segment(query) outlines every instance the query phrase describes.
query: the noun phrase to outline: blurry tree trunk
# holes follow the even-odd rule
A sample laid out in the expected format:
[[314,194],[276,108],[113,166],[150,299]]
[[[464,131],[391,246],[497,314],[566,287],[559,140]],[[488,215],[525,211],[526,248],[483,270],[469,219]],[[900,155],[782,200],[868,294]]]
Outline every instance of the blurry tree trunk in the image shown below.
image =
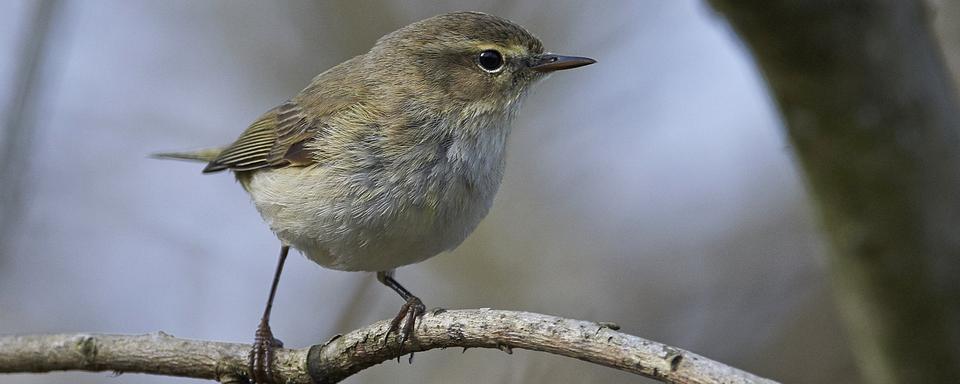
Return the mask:
[[710,0],[714,7],[725,15],[753,53],[779,107],[832,246],[831,266],[834,285],[864,378],[871,383],[960,383],[960,157],[960,112],[950,77],[931,33],[923,1],[890,0],[810,1],[784,0],[762,1]]
[[927,0],[928,6],[932,9],[934,30],[939,41],[945,57],[946,64],[951,70],[954,80],[955,88],[960,89],[960,2],[953,0]]
[[60,2],[55,0],[42,0],[33,5],[32,15],[25,27],[26,31],[16,60],[12,78],[13,87],[9,91],[11,95],[9,104],[5,106],[0,117],[3,125],[0,129],[0,261],[11,252],[13,239],[19,228],[25,191],[25,185],[30,164],[31,144],[35,130],[33,126],[35,115],[42,110],[38,105],[41,97],[42,70],[46,61],[50,32],[55,25],[55,18]]

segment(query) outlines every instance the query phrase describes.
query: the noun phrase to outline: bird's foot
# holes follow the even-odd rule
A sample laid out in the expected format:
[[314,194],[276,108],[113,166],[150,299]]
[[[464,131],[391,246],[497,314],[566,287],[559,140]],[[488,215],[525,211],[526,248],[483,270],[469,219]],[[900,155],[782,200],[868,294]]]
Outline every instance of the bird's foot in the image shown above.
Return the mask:
[[385,337],[384,343],[386,343],[391,332],[397,332],[399,341],[398,362],[403,353],[403,344],[412,336],[415,326],[416,320],[424,315],[426,308],[420,299],[412,295],[401,308],[399,312],[392,321]]
[[249,355],[249,373],[253,383],[260,384],[270,384],[274,383],[272,366],[274,349],[283,347],[282,341],[273,337],[269,324],[265,321],[261,321],[256,330],[254,343]]

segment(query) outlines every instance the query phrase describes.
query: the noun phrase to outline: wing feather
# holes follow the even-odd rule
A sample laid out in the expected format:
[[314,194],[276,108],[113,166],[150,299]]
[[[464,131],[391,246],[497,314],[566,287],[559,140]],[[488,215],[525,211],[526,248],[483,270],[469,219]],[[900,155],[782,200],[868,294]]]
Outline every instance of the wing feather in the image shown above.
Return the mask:
[[264,168],[274,168],[290,166],[305,166],[315,162],[313,154],[305,143],[316,139],[320,129],[330,129],[328,123],[332,115],[349,108],[357,102],[358,94],[362,93],[361,81],[353,79],[348,64],[358,59],[354,58],[316,77],[310,85],[294,98],[266,112],[247,128],[236,141],[223,150],[216,158],[208,163],[203,173],[215,172],[224,170],[249,171]]

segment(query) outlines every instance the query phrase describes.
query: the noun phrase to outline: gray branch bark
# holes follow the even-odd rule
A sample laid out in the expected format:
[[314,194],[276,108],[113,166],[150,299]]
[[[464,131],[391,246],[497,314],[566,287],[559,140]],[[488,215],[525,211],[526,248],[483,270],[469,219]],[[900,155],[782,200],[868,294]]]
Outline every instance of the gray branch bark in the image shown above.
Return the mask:
[[[513,348],[547,352],[574,358],[644,376],[666,383],[700,384],[715,383],[738,384],[753,383],[776,384],[771,381],[678,348],[618,332],[606,325],[533,313],[481,309],[477,310],[454,310],[426,314],[418,324],[413,338],[403,350],[414,352],[451,347],[474,348],[497,348],[511,354]],[[244,382],[247,375],[247,355],[251,345],[181,339],[162,333],[147,335],[115,335],[73,334],[0,336],[0,373],[46,372],[69,370],[145,373],[217,380],[221,382]],[[274,363],[277,382],[310,384],[338,382],[366,368],[397,357],[395,334],[386,343],[384,339],[389,322],[381,321],[332,339],[328,342],[301,349],[278,349]]]
[[871,383],[960,383],[960,138],[960,110],[952,83],[931,33],[924,2],[903,0],[789,0],[755,1],[711,0],[715,8],[725,15],[753,53],[785,121],[795,152],[808,180],[833,249],[830,261],[835,289],[863,376]]

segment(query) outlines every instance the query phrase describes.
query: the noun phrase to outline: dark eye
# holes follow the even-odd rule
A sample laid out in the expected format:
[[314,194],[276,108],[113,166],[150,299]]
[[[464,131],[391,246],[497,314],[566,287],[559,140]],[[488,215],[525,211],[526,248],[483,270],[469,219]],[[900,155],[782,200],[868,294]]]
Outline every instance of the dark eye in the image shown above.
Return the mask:
[[503,57],[498,51],[494,50],[485,50],[479,54],[478,59],[478,63],[480,67],[484,70],[488,72],[496,72],[503,68]]

